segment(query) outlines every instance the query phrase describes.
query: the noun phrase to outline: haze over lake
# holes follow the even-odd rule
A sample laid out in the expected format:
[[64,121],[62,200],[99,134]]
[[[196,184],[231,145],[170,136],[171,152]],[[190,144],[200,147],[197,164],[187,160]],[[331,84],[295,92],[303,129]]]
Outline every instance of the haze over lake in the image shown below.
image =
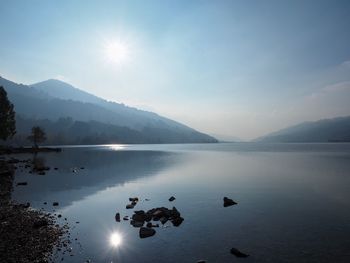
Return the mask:
[[[211,262],[237,262],[229,252],[233,246],[250,255],[244,262],[348,262],[350,257],[350,223],[350,178],[348,174],[350,167],[350,144],[298,144],[228,143],[222,144],[127,145],[65,147],[61,153],[37,154],[46,164],[59,170],[51,170],[44,175],[23,173],[18,169],[14,182],[28,181],[28,187],[15,187],[12,199],[22,202],[30,202],[32,206],[61,214],[59,222],[64,223],[66,218],[71,225],[72,253],[63,255],[65,262],[133,262],[155,262],[160,258],[170,262],[195,262],[201,258]],[[134,210],[147,210],[154,207],[164,206],[170,208],[174,206],[180,211],[184,221],[178,228],[168,223],[156,229],[156,235],[147,239],[139,239],[138,229],[130,225],[129,221],[115,222],[115,212],[131,216],[133,212],[124,208],[131,196],[141,198]],[[110,242],[111,235],[116,232],[121,235],[121,244],[114,248]],[[233,199],[239,204],[224,208],[222,199],[225,195]],[[53,261],[60,262],[62,255],[57,253]],[[167,201],[171,195],[177,197],[174,202]],[[58,207],[51,206],[54,201],[60,202]],[[27,158],[32,156],[22,155]]]

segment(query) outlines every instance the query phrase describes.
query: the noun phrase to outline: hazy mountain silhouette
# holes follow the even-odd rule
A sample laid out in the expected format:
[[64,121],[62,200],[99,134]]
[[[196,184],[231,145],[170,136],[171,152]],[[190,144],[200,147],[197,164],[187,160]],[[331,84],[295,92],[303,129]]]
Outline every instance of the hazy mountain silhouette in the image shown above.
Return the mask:
[[[6,89],[10,101],[14,104],[17,117],[18,134],[15,139],[20,139],[23,133],[29,134],[28,126],[35,122],[39,122],[44,129],[50,130],[50,126],[56,125],[56,130],[49,136],[51,139],[58,136],[60,132],[66,133],[66,137],[70,137],[70,132],[66,130],[59,129],[59,119],[68,118],[80,127],[81,135],[74,127],[70,127],[72,132],[74,130],[76,137],[83,138],[89,136],[88,142],[93,143],[91,133],[93,132],[94,136],[105,143],[113,142],[144,143],[179,143],[202,142],[216,142],[216,139],[208,135],[199,132],[182,124],[154,113],[140,110],[114,102],[110,102],[78,89],[68,84],[58,80],[49,80],[29,86],[15,83],[0,77],[0,85]],[[109,140],[103,139],[104,133],[108,133],[113,139]],[[118,134],[111,135],[111,128]],[[127,133],[131,134],[126,141]],[[90,130],[90,134],[85,133]]]
[[283,129],[278,131],[256,139],[255,141],[264,142],[350,142],[350,116],[345,117],[339,117],[331,119],[325,119],[313,122],[307,122],[303,123]]

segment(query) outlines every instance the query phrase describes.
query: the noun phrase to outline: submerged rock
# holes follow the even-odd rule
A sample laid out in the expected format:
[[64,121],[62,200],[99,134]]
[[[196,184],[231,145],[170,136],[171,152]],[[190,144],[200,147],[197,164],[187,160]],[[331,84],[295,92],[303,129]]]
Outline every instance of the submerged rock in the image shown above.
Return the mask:
[[58,206],[60,204],[57,202],[53,202],[53,206]]
[[156,231],[152,228],[149,228],[141,227],[139,233],[139,237],[141,238],[145,238],[150,237],[154,235],[155,235]]
[[238,204],[237,203],[231,199],[226,197],[223,198],[224,203],[223,206],[226,207],[234,205]]
[[244,253],[243,253],[237,249],[235,248],[231,248],[230,252],[237,257],[239,257],[244,258],[250,256],[248,255]]
[[29,184],[26,182],[19,182],[18,181],[17,186],[25,186]]
[[169,199],[170,202],[174,201],[176,198],[173,196],[172,195]]

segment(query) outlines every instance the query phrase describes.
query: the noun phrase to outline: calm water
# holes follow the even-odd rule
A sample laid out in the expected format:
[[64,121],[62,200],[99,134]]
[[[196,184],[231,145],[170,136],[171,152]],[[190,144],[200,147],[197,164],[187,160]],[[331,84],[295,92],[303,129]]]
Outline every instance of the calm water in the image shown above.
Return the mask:
[[[30,202],[34,207],[52,211],[51,203],[57,200],[60,204],[56,211],[62,214],[61,223],[66,217],[71,226],[72,247],[74,256],[64,255],[65,262],[84,262],[89,259],[93,262],[193,262],[203,258],[209,262],[350,262],[350,144],[265,144],[239,143],[237,144],[105,146],[65,147],[62,153],[49,153],[37,156],[51,168],[58,167],[57,171],[52,169],[45,175],[35,175],[17,170],[15,181],[28,181],[28,186],[16,187],[12,198],[22,202]],[[158,228],[155,236],[145,239],[138,238],[138,230],[126,222],[116,223],[114,217],[117,210],[123,215],[132,215],[132,210],[125,210],[130,196],[138,196],[141,200],[135,210],[164,206],[171,208],[175,205],[185,219],[180,227]],[[232,246],[251,255],[247,259],[237,259],[228,252]],[[110,237],[113,232],[119,232],[123,239],[118,247],[112,247]],[[237,206],[223,208],[222,199],[225,195],[239,202]],[[173,195],[177,198],[172,204],[167,199]],[[62,255],[57,254],[55,261],[60,262]]]

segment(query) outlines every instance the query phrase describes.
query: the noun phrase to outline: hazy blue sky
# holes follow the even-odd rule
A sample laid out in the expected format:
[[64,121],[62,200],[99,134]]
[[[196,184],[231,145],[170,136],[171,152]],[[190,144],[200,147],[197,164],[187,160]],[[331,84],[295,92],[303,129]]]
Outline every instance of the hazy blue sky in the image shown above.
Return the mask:
[[[79,88],[107,99],[154,111],[160,114],[180,121],[204,132],[237,136],[247,139],[302,121],[350,114],[350,1],[313,1],[309,0],[301,1],[160,1],[50,1],[26,0],[20,1],[0,0],[0,76],[19,82],[29,84],[51,78],[60,78]],[[127,49],[126,59],[119,63],[112,62],[106,54],[106,43],[120,41]]]

